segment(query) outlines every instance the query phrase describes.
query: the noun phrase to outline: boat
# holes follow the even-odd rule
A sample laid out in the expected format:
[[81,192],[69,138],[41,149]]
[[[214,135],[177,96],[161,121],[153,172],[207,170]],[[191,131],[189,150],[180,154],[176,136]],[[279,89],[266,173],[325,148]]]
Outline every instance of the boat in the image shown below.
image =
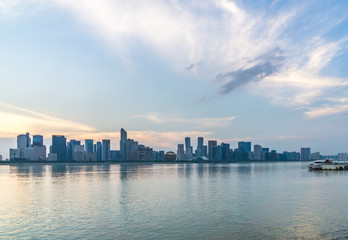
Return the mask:
[[308,165],[309,170],[348,170],[348,161],[336,161],[327,159],[325,160],[316,160],[312,162]]

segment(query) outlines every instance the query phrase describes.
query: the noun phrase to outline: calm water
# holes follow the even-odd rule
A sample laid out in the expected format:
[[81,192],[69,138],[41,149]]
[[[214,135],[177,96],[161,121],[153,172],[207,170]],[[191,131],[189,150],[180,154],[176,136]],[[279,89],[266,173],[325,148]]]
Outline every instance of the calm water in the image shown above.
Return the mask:
[[334,239],[348,237],[348,171],[314,172],[307,171],[306,163],[290,162],[284,163],[203,164],[125,164],[103,165],[79,165],[71,164],[0,166],[0,239],[291,239],[295,238],[316,239]]

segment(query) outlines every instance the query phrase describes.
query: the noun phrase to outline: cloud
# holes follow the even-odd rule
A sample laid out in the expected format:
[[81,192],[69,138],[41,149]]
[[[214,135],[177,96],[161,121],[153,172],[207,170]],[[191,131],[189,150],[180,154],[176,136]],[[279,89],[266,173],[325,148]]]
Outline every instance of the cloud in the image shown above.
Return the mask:
[[165,121],[158,115],[160,114],[154,113],[149,113],[151,114],[143,115],[136,115],[131,117],[134,118],[144,118],[150,120],[150,121],[156,123],[161,124]]
[[[83,0],[66,0],[32,1],[17,0],[0,2],[0,10],[25,14],[36,5],[49,7],[53,6],[68,12],[84,26],[94,36],[102,40],[127,63],[132,62],[131,57],[134,46],[148,48],[161,59],[165,60],[180,71],[187,71],[204,76],[203,80],[212,79],[220,86],[219,92],[221,96],[232,93],[235,89],[248,83],[248,90],[261,94],[269,98],[272,103],[299,109],[310,106],[315,107],[323,98],[327,98],[326,92],[331,92],[335,96],[337,88],[347,87],[347,79],[321,75],[322,71],[338,56],[347,49],[347,38],[342,38],[334,41],[326,38],[328,32],[347,18],[346,14],[341,12],[339,8],[328,11],[319,7],[313,8],[315,1],[299,5],[288,2],[271,1],[264,9],[275,9],[270,12],[261,8],[253,9],[244,2],[228,0],[186,1],[145,0],[141,1],[117,0],[91,0],[87,2]],[[205,67],[198,67],[203,60]],[[158,123],[160,119],[152,119]]]
[[328,106],[317,108],[312,108],[305,112],[306,116],[310,118],[316,118],[321,117],[338,114],[343,113],[348,110],[348,105],[336,105],[334,106]]
[[184,69],[187,70],[192,70],[195,66],[195,64],[191,64],[191,65]]
[[143,115],[138,115],[131,117],[134,118],[143,118],[157,124],[164,124],[173,123],[177,124],[180,123],[185,124],[186,127],[189,124],[203,128],[221,127],[225,127],[231,124],[231,123],[235,118],[234,116],[218,118],[179,118],[163,116],[157,113],[149,113],[151,114]]
[[24,133],[30,130],[30,131],[38,133],[45,135],[58,134],[66,134],[72,132],[92,132],[96,130],[94,128],[85,124],[53,116],[47,114],[25,109],[2,102],[0,102],[0,133],[2,137],[12,137],[17,134]]
[[278,136],[278,139],[284,140],[293,139],[305,139],[310,137],[307,136]]

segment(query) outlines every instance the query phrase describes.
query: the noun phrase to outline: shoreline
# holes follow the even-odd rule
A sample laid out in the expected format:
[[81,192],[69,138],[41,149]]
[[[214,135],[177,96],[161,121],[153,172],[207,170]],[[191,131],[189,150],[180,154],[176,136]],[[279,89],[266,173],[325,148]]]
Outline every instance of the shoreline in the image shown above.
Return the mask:
[[201,162],[193,161],[182,161],[178,162],[174,161],[99,161],[89,162],[83,161],[79,162],[73,161],[64,161],[50,162],[28,161],[4,161],[0,162],[0,165],[31,165],[29,164],[36,165],[47,165],[62,164],[66,164],[93,165],[97,165],[101,164],[103,165],[124,164],[221,164],[244,163],[261,163],[292,162],[312,162],[312,160],[290,160],[282,161],[278,160],[274,161],[268,160],[242,160],[238,161],[199,161]]

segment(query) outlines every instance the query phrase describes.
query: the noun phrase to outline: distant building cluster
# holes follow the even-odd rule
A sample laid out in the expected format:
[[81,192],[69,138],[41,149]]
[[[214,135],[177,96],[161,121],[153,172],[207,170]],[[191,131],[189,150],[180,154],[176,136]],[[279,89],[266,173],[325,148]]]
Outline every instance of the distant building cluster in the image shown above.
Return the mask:
[[123,128],[121,131],[120,150],[111,150],[109,139],[105,139],[100,142],[94,143],[94,139],[85,139],[84,144],[79,141],[71,139],[68,143],[64,135],[52,135],[52,144],[49,148],[49,153],[46,155],[46,147],[43,143],[43,136],[34,134],[32,144],[31,142],[31,138],[29,133],[17,136],[17,148],[10,148],[10,160],[22,160],[39,161],[43,160],[48,161],[75,161],[80,162],[85,161],[89,162],[102,161],[125,161],[129,160],[134,161],[165,161],[165,155],[164,151],[155,151],[151,148],[140,144],[132,139],[127,139],[127,133]]
[[232,149],[229,144],[225,143],[218,145],[216,140],[209,140],[208,145],[204,145],[204,141],[203,137],[198,137],[197,142],[197,148],[193,154],[193,147],[191,146],[191,142],[190,137],[185,137],[185,144],[178,144],[177,149],[177,154],[176,161],[216,161],[220,162],[229,161],[257,160],[274,161],[283,160],[281,161],[292,160],[305,160],[320,159],[320,152],[312,153],[310,148],[301,148],[301,152],[289,152],[277,153],[276,150],[270,150],[269,148],[265,148],[260,145],[254,145],[253,152],[251,142],[243,142],[245,141],[238,142],[238,148]]
[[[340,153],[334,156],[322,156],[319,152],[311,153],[311,149],[307,147],[301,148],[299,152],[287,152],[279,153],[275,150],[271,150],[258,144],[253,146],[253,152],[251,142],[246,142],[242,141],[238,142],[238,147],[234,149],[227,143],[218,144],[217,140],[209,140],[206,146],[204,143],[204,137],[197,137],[197,148],[194,150],[191,144],[191,138],[187,136],[184,140],[184,144],[177,144],[177,153],[170,151],[166,153],[163,151],[156,151],[151,148],[141,144],[134,140],[127,138],[127,132],[122,128],[120,131],[120,137],[119,150],[111,150],[109,138],[96,142],[92,139],[85,139],[84,144],[79,141],[71,139],[68,143],[64,135],[52,135],[52,144],[49,148],[48,155],[45,144],[43,144],[43,135],[33,135],[32,140],[29,133],[23,134],[17,136],[17,148],[11,148],[9,151],[11,161],[21,160],[32,161],[74,161],[78,162],[117,161],[195,161],[200,162],[204,161],[217,162],[244,161],[252,160],[263,161],[312,160],[329,158],[339,160],[348,160],[347,153]],[[3,159],[0,154],[0,161]]]

